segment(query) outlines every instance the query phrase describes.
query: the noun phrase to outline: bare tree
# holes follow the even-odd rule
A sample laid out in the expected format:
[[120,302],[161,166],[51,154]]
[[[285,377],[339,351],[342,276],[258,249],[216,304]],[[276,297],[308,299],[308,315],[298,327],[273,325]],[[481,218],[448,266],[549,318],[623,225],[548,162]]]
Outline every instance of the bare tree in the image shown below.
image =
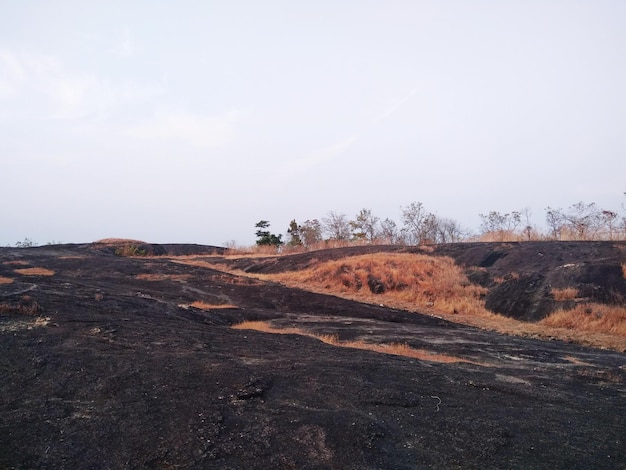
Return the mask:
[[534,230],[531,221],[532,212],[527,206],[520,211],[521,216],[523,219],[523,223],[524,227],[522,231],[526,240],[530,241],[532,237]]
[[618,215],[617,213],[609,210],[602,210],[600,214],[601,219],[609,240],[614,240],[618,229],[616,225],[616,222]]
[[561,238],[562,227],[563,227],[564,216],[561,209],[554,209],[548,206],[545,210],[546,210],[546,222],[550,230],[550,234],[551,238],[557,240]]
[[420,202],[413,202],[406,207],[402,209],[402,218],[403,224],[402,233],[407,244],[421,244],[425,236],[425,221],[430,214],[425,210],[423,204]]
[[305,247],[309,248],[322,240],[322,227],[320,223],[316,218],[312,220],[307,220],[300,226],[299,231],[301,240]]
[[380,224],[380,236],[386,243],[395,244],[400,243],[401,239],[396,222],[389,218],[385,218]]
[[521,223],[521,213],[517,211],[514,211],[510,213],[501,214],[496,211],[491,211],[488,215],[478,214],[481,219],[481,224],[479,229],[482,235],[492,234],[498,237],[500,241],[504,241],[505,237],[515,234],[516,229]]
[[594,238],[600,229],[602,217],[601,212],[597,207],[595,203],[586,204],[582,201],[569,207],[569,211],[564,214],[564,220],[568,229],[576,239],[583,240],[589,240]]
[[322,224],[323,230],[330,240],[349,240],[351,233],[350,224],[346,215],[344,214],[339,214],[331,210],[326,217],[322,219]]
[[464,233],[461,227],[458,222],[452,219],[444,218],[438,220],[438,243],[454,243],[459,242],[464,238]]

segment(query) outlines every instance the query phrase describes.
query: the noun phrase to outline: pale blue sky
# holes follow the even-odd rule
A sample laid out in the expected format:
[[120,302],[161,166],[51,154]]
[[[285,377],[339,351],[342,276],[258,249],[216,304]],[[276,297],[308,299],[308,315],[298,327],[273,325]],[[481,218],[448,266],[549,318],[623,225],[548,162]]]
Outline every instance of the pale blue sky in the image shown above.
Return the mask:
[[290,220],[322,219],[330,210],[353,217],[361,208],[400,221],[400,208],[418,200],[438,216],[456,219],[467,229],[478,229],[480,213],[531,208],[535,224],[543,224],[545,206],[565,208],[580,201],[619,211],[626,184],[626,1],[552,1],[236,1],[0,1],[0,246],[29,237],[37,242],[86,242],[108,237],[135,238],[153,242],[191,242],[220,245],[229,240],[252,245],[257,220],[267,219],[275,233],[285,232]]

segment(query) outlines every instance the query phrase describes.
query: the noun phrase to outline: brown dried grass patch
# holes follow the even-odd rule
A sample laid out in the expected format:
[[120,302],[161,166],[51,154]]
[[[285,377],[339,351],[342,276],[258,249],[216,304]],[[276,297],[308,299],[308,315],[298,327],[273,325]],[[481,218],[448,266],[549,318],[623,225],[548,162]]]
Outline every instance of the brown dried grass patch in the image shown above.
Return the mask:
[[9,284],[14,282],[14,280],[15,279],[11,278],[0,276],[0,284]]
[[194,302],[190,304],[190,306],[198,309],[205,310],[221,309],[232,308],[239,308],[235,305],[231,304],[211,304],[201,301],[194,301]]
[[561,289],[552,288],[551,293],[554,298],[554,300],[559,301],[575,300],[578,296],[578,289],[570,287]]
[[626,263],[625,263],[621,265],[624,278],[626,278]]
[[552,327],[570,329],[582,331],[613,334],[626,337],[626,308],[622,307],[593,303],[580,304],[571,310],[567,310],[559,309],[544,319],[539,322],[539,324]]
[[16,303],[0,303],[0,314],[6,313],[7,314],[34,315],[42,311],[43,310],[40,305],[29,296],[24,296],[21,300]]
[[484,365],[465,359],[454,356],[439,354],[427,350],[411,348],[407,343],[368,343],[360,340],[344,341],[340,341],[337,335],[324,335],[311,333],[299,328],[278,328],[272,327],[269,323],[261,321],[249,321],[238,324],[232,326],[233,329],[248,330],[253,330],[266,333],[279,334],[293,334],[303,336],[311,337],[333,346],[355,349],[372,351],[378,353],[403,356],[425,361],[443,363],[456,363],[460,362]]
[[[446,313],[487,314],[481,297],[487,292],[483,287],[470,283],[460,267],[450,257],[437,257],[421,254],[399,253],[376,253],[323,262],[301,271],[280,273],[270,276],[286,283],[306,284],[339,295],[355,295],[362,300],[377,302],[397,301],[423,307],[432,307],[437,310]],[[373,293],[372,285],[378,286],[380,293]]]
[[145,273],[143,274],[139,274],[135,277],[140,280],[157,281],[169,280],[178,281],[184,281],[190,278],[192,276],[188,274],[172,274],[150,273]]
[[55,274],[55,271],[44,268],[38,267],[34,267],[30,268],[15,269],[14,271],[19,274],[27,276],[51,276]]
[[19,265],[24,266],[30,264],[26,261],[22,260],[14,260],[10,261],[7,261],[3,262],[3,264],[8,265]]
[[107,245],[112,244],[146,244],[146,242],[138,240],[121,238],[106,238],[99,240],[92,243],[99,244],[103,244]]

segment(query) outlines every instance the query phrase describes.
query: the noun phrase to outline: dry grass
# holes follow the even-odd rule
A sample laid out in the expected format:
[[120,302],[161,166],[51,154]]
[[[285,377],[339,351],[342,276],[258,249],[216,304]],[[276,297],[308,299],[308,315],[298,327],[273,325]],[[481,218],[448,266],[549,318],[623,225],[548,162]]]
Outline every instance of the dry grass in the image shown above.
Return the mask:
[[575,300],[578,296],[578,289],[570,287],[568,288],[560,289],[552,288],[551,293],[554,298],[554,300],[559,301]]
[[3,264],[8,265],[20,265],[24,266],[30,264],[26,261],[22,260],[15,260],[11,261],[7,261],[3,262]]
[[9,284],[14,282],[14,279],[6,277],[0,276],[0,284]]
[[271,245],[264,245],[262,246],[255,245],[247,247],[228,247],[226,250],[225,255],[230,256],[249,256],[253,257],[260,256],[274,256],[278,254],[278,247]]
[[626,263],[625,263],[620,266],[622,266],[622,270],[624,278],[626,278]]
[[545,326],[591,332],[608,333],[626,337],[626,308],[594,303],[580,304],[571,310],[558,310],[538,323]]
[[[362,297],[362,300],[374,300],[379,303],[391,300],[434,308],[444,313],[487,314],[481,296],[486,293],[486,289],[470,283],[461,268],[457,266],[451,258],[405,253],[377,253],[351,257],[319,263],[303,271],[281,273],[271,276],[285,282],[312,285],[334,294],[352,294]],[[375,294],[372,290],[382,293]]]
[[108,245],[112,244],[114,245],[121,244],[140,244],[138,245],[147,244],[144,242],[139,240],[120,238],[106,238],[94,242],[92,243],[99,244],[104,244]]
[[40,305],[28,296],[24,296],[19,302],[13,304],[9,303],[0,303],[0,314],[8,314],[33,315],[37,314],[43,310]]
[[228,308],[238,308],[236,305],[224,303],[225,304],[211,304],[201,301],[195,301],[188,306],[203,310],[225,309]]
[[150,273],[145,273],[143,274],[139,274],[135,277],[140,280],[157,281],[169,280],[178,281],[184,281],[190,278],[192,276],[188,274],[172,274]]
[[311,333],[298,328],[274,328],[269,323],[260,321],[248,321],[233,326],[232,329],[253,330],[266,333],[279,334],[293,334],[303,336],[311,337],[333,346],[363,350],[373,351],[378,353],[403,356],[431,362],[446,363],[455,363],[462,362],[483,365],[475,362],[454,356],[439,354],[422,349],[415,349],[404,343],[385,343],[381,344],[369,343],[360,340],[352,341],[340,341],[337,335],[323,335]]
[[[176,262],[209,268],[238,276],[229,282],[245,282],[243,278],[248,278],[248,282],[255,282],[250,278],[279,282],[285,286],[323,294],[329,294],[352,300],[390,307],[432,316],[458,323],[511,335],[541,339],[556,339],[591,346],[611,349],[626,353],[626,335],[621,335],[601,329],[596,331],[578,330],[539,323],[524,322],[490,312],[485,309],[481,297],[485,289],[469,283],[461,270],[450,260],[443,262],[441,270],[433,269],[420,286],[424,287],[433,278],[440,275],[447,276],[448,284],[456,282],[456,288],[449,289],[454,295],[449,298],[441,296],[431,303],[430,297],[407,295],[407,288],[388,290],[383,294],[372,294],[368,285],[361,280],[361,288],[356,290],[355,275],[348,276],[348,281],[354,283],[351,289],[337,280],[337,268],[346,265],[345,271],[351,269],[350,264],[357,259],[366,264],[365,271],[376,264],[375,260],[391,259],[390,263],[397,262],[394,257],[399,255],[418,260],[420,256],[429,259],[435,265],[443,258],[417,254],[405,254],[379,253],[333,261],[335,271],[329,270],[330,263],[320,263],[306,270],[268,275],[233,270],[224,265],[199,260],[180,257],[173,258],[171,262]],[[411,272],[405,269],[404,277]]]
[[55,271],[44,268],[38,267],[33,267],[29,268],[15,269],[14,271],[19,274],[27,276],[51,276],[55,274]]

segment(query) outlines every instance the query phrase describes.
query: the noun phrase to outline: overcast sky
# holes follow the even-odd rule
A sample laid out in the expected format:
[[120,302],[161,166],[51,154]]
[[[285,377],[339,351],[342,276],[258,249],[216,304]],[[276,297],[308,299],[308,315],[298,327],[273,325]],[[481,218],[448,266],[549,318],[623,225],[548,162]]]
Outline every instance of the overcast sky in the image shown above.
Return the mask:
[[401,209],[416,200],[438,215],[458,220],[466,229],[478,230],[480,213],[531,208],[535,224],[543,224],[546,206],[564,209],[580,201],[619,211],[626,189],[626,2],[622,0],[424,1],[369,0],[299,1],[54,1],[0,0],[0,246],[11,245],[27,237],[37,242],[88,242],[107,237],[135,238],[151,242],[188,242],[219,245],[234,239],[240,246],[254,243],[255,222],[269,219],[273,233],[285,233],[290,220],[322,219],[330,210],[353,218],[362,207],[400,222]]

